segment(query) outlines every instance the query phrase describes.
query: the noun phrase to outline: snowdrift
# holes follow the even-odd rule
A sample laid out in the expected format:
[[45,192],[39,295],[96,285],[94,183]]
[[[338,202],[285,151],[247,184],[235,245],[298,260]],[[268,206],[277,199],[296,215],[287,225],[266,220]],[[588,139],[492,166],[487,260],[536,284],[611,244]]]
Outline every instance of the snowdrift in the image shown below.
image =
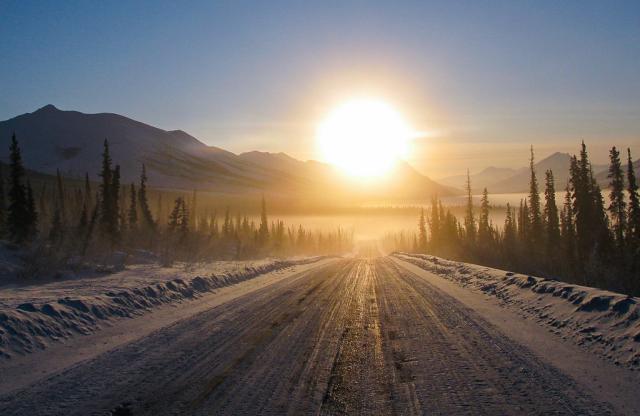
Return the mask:
[[[61,340],[79,334],[89,334],[99,329],[102,325],[119,318],[141,315],[160,305],[196,298],[205,293],[251,279],[263,274],[284,269],[292,266],[314,262],[321,258],[315,258],[247,262],[240,268],[236,262],[232,267],[219,266],[205,275],[195,275],[184,271],[184,278],[174,278],[178,271],[163,276],[160,269],[148,268],[137,273],[136,279],[129,280],[127,273],[110,275],[99,281],[95,279],[81,279],[54,284],[4,290],[3,297],[0,301],[0,359],[8,359],[14,354],[23,354],[45,348],[49,341]],[[153,271],[159,273],[154,279]],[[136,273],[134,268],[129,274]],[[115,289],[106,290],[107,286]]]
[[394,253],[394,256],[463,286],[478,290],[499,300],[501,305],[514,310],[526,318],[532,318],[562,338],[571,340],[586,349],[601,355],[618,365],[634,370],[640,370],[640,298],[589,287],[581,286],[543,278],[519,274],[472,264],[446,260],[435,256],[400,253]]

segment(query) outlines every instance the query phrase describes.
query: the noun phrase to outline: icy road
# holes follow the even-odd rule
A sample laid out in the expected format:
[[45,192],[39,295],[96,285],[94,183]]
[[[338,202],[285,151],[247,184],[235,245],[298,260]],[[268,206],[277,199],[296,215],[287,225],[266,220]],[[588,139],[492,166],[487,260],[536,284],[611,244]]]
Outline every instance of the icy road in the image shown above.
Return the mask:
[[[505,315],[478,300],[459,298],[428,272],[419,272],[395,258],[333,259],[235,293],[220,301],[211,302],[219,293],[198,301],[202,306],[167,324],[129,336],[127,340],[38,378],[39,366],[61,357],[56,348],[32,354],[23,367],[34,373],[23,386],[6,380],[17,367],[0,373],[4,392],[0,391],[0,413],[4,415],[201,415],[360,414],[364,415],[459,414],[509,415],[542,414],[602,415],[635,412],[637,404],[630,401],[637,386],[615,387],[610,380],[621,380],[614,367],[596,370],[609,364],[588,359],[564,344],[555,345],[549,333],[534,328],[534,323]],[[108,331],[76,339],[79,344],[96,337],[108,345]],[[131,320],[154,321],[155,313]],[[548,359],[543,356],[549,348],[555,352]]]

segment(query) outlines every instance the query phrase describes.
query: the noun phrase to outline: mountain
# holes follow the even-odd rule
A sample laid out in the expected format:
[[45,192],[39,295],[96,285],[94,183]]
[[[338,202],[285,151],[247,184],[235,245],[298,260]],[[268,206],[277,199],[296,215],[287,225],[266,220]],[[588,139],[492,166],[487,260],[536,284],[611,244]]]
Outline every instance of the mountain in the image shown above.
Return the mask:
[[[543,191],[545,172],[550,169],[554,175],[556,190],[560,191],[564,189],[569,179],[569,169],[571,156],[567,153],[556,152],[534,164],[540,189]],[[485,187],[492,193],[517,193],[529,191],[530,175],[530,171],[528,167],[523,167],[515,170],[513,174],[501,179],[492,182],[488,181],[483,182],[482,185],[476,185],[472,176],[472,185],[475,193]],[[593,169],[596,173],[607,169],[606,165],[593,165]],[[449,182],[443,180],[442,182],[448,184]]]
[[[543,183],[545,173],[548,169],[553,171],[556,186],[559,190],[563,189],[568,179],[570,160],[571,156],[567,153],[556,152],[534,164],[539,184]],[[490,191],[494,193],[525,192],[529,191],[530,175],[529,168],[521,168],[515,175],[491,184]]]
[[[151,186],[176,189],[195,189],[235,195],[263,194],[286,197],[334,197],[374,199],[395,198],[410,199],[425,198],[434,193],[449,195],[457,191],[441,185],[420,174],[408,164],[401,163],[392,176],[377,184],[364,186],[343,175],[331,166],[313,161],[302,162],[283,153],[249,152],[238,155],[218,147],[209,146],[181,130],[166,131],[114,113],[87,114],[75,111],[62,111],[51,104],[32,112],[0,122],[0,138],[8,141],[14,131],[23,150],[23,158],[28,168],[45,173],[55,173],[57,168],[67,177],[83,177],[86,171],[93,179],[98,179],[104,140],[108,138],[113,161],[120,165],[123,183],[137,181],[142,163],[146,165]],[[6,161],[8,157],[8,145],[0,149],[0,158]]]
[[[480,193],[485,187],[490,188],[493,183],[509,178],[519,172],[516,169],[492,167],[488,167],[475,174],[471,174],[470,178],[472,186],[472,192],[476,193]],[[466,188],[467,175],[457,175],[441,179],[437,182],[460,189]]]

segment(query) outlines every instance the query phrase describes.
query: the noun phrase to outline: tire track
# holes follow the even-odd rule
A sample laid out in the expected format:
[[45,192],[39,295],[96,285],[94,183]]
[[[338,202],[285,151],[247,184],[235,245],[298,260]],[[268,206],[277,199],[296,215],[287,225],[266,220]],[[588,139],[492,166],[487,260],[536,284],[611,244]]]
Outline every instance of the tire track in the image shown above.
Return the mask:
[[[0,403],[0,413],[4,415],[71,415],[103,414],[123,403],[129,403],[132,414],[151,414],[196,413],[200,407],[208,405],[210,396],[229,385],[229,376],[241,371],[264,347],[275,339],[292,322],[296,320],[296,296],[321,281],[323,289],[310,294],[306,300],[298,304],[298,309],[318,312],[325,308],[308,307],[307,302],[313,302],[313,296],[324,293],[325,298],[341,299],[337,291],[339,280],[334,276],[351,265],[347,262],[336,263],[289,277],[264,288],[199,314],[156,332],[145,338],[117,349],[67,370],[58,375],[19,392]],[[307,335],[313,330],[310,325]]]
[[380,322],[375,289],[375,278],[372,261],[360,261],[351,274],[345,277],[353,280],[358,289],[353,295],[352,306],[349,313],[346,317],[334,361],[329,382],[320,411],[320,415],[349,414],[386,415],[392,414],[389,373],[383,351]]
[[541,362],[526,348],[512,342],[475,313],[419,277],[405,270],[388,260],[381,260],[378,264],[380,271],[385,277],[379,290],[387,300],[383,324],[391,331],[404,331],[404,335],[396,339],[394,348],[415,360],[411,367],[416,387],[416,396],[425,412],[431,414],[560,414],[601,415],[613,413],[609,406],[596,402],[580,389],[575,382],[552,367]]

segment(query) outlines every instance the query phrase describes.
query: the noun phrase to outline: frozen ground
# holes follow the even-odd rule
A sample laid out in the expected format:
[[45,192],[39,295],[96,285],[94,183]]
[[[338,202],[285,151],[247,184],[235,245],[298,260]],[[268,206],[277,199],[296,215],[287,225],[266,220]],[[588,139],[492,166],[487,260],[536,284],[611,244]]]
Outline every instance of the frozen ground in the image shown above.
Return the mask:
[[532,319],[563,339],[568,339],[585,349],[606,358],[615,364],[634,370],[640,370],[640,299],[617,293],[531,276],[513,273],[481,266],[447,260],[433,256],[397,253],[396,257],[471,289],[479,291],[495,298],[500,305],[515,311],[527,319]]
[[[599,359],[505,308],[481,292],[469,290],[396,257],[328,259],[262,275],[202,295],[192,301],[161,306],[146,315],[118,321],[113,326],[84,337],[75,337],[41,351],[0,362],[0,415],[132,415],[375,414],[484,414],[488,415],[557,414],[585,415],[636,414],[640,411],[640,374]],[[121,338],[111,336],[118,329]]]
[[119,319],[145,314],[159,305],[181,302],[199,297],[203,294],[270,272],[286,269],[297,264],[303,264],[319,260],[315,258],[299,258],[284,261],[271,259],[239,262],[226,261],[202,264],[196,266],[178,265],[168,268],[150,264],[129,266],[126,270],[111,274],[53,279],[42,283],[35,279],[21,281],[14,279],[0,287],[0,360],[7,359],[13,355],[29,353],[44,348],[52,342],[91,333]]

